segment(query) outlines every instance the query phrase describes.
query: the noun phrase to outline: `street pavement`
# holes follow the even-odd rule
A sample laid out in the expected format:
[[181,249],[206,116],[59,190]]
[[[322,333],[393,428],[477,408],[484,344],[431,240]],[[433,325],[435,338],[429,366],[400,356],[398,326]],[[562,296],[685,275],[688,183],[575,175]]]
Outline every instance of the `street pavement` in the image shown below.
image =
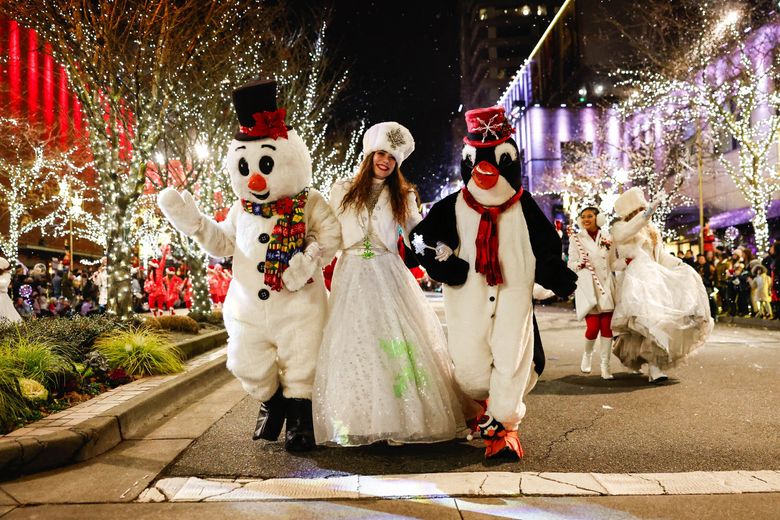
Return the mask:
[[[669,371],[670,381],[663,385],[650,385],[644,376],[630,373],[612,357],[613,382],[600,379],[595,361],[592,375],[580,374],[579,367],[584,327],[569,310],[555,307],[538,307],[537,315],[548,360],[545,372],[527,400],[528,412],[520,431],[526,457],[520,462],[485,462],[479,440],[394,447],[379,445],[356,448],[322,448],[307,454],[288,454],[280,443],[250,440],[258,405],[250,398],[243,399],[180,455],[162,476],[241,477],[251,478],[326,477],[355,474],[370,475],[417,473],[504,471],[639,473],[742,470],[780,470],[780,416],[777,412],[780,359],[780,332],[718,325],[709,341],[685,366]],[[442,316],[440,300],[432,302]]]
[[[246,397],[237,380],[215,385],[209,394],[98,457],[73,465],[0,483],[0,517],[4,519],[133,518],[143,519],[214,518],[420,518],[628,519],[777,518],[780,510],[780,471],[780,455],[780,418],[776,412],[780,341],[780,332],[718,325],[710,341],[687,365],[670,372],[671,382],[661,386],[649,385],[642,376],[628,373],[613,359],[614,382],[578,373],[583,327],[569,310],[546,306],[536,311],[548,355],[547,371],[528,399],[528,415],[520,430],[527,456],[520,462],[484,463],[480,441],[394,447],[330,448],[299,455],[286,454],[280,442],[250,441],[258,404]],[[442,315],[441,300],[433,300],[435,308]]]

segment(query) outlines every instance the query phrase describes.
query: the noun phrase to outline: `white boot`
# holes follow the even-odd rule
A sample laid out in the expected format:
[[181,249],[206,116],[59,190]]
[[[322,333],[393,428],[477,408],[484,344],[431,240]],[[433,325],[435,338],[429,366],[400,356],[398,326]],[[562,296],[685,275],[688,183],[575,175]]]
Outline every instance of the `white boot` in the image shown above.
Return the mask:
[[612,338],[607,338],[601,337],[600,340],[601,375],[602,379],[609,380],[614,379],[614,377],[610,371],[610,362],[612,351]]
[[666,381],[669,377],[664,373],[662,372],[660,368],[654,365],[655,364],[648,363],[648,378],[650,383]]
[[584,352],[582,357],[581,366],[581,372],[588,374],[591,373],[592,357],[594,346],[596,340],[594,339],[592,340],[586,339]]

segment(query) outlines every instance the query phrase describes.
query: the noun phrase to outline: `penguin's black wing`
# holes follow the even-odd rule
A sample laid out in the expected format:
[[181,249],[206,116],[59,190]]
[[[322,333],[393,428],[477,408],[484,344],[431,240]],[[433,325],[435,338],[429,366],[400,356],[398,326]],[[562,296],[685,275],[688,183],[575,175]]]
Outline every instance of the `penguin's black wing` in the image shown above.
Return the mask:
[[528,191],[524,191],[519,199],[527,225],[531,245],[536,261],[535,281],[561,297],[566,297],[573,293],[576,288],[577,275],[567,267],[562,257],[562,244],[557,231],[538,206]]
[[421,240],[427,246],[435,248],[438,242],[442,242],[454,250],[459,247],[459,239],[457,228],[455,205],[459,191],[455,192],[434,204],[426,216],[410,233],[410,241],[418,262],[424,267],[431,278],[445,284],[455,286],[465,283],[469,270],[469,263],[453,254],[445,261],[441,262],[435,259],[435,251],[427,248],[421,250],[414,245]]
[[545,368],[546,358],[541,338],[540,333],[535,314],[536,313],[532,311],[534,340],[533,351],[533,355],[534,371],[540,376]]

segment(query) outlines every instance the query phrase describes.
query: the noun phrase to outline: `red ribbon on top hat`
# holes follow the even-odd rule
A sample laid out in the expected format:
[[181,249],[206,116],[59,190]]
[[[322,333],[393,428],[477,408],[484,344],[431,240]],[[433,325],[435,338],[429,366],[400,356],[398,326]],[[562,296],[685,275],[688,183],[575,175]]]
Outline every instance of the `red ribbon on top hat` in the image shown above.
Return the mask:
[[288,139],[288,132],[284,121],[286,116],[286,108],[280,108],[275,111],[258,112],[253,114],[255,123],[252,127],[240,126],[241,133],[253,137],[269,137],[275,139],[280,137]]

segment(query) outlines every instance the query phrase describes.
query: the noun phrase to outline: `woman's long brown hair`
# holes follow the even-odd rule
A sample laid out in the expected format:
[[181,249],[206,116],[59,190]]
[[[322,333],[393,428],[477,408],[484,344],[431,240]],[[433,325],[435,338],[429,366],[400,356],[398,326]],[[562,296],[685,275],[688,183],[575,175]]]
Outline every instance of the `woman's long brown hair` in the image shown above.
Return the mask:
[[[370,152],[363,160],[359,168],[358,173],[340,204],[343,211],[352,206],[357,212],[365,208],[370,195],[373,179],[373,158],[374,152]],[[411,209],[407,205],[408,192],[415,190],[414,185],[408,182],[403,175],[397,163],[394,170],[384,181],[389,190],[390,199],[393,216],[396,222],[400,224],[404,223]]]

